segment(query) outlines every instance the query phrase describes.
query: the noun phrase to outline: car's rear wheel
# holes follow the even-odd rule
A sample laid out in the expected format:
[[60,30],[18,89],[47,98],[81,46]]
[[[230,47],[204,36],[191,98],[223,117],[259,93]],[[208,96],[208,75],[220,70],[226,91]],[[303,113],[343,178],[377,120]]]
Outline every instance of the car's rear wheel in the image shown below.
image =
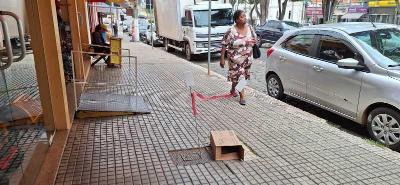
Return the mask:
[[400,113],[392,109],[384,107],[380,107],[382,108],[377,108],[370,112],[367,125],[370,136],[378,142],[385,145],[390,148],[396,150],[400,149]]
[[267,77],[267,87],[268,95],[269,95],[274,98],[278,99],[282,99],[284,96],[283,86],[281,81],[279,77],[275,74],[272,74]]

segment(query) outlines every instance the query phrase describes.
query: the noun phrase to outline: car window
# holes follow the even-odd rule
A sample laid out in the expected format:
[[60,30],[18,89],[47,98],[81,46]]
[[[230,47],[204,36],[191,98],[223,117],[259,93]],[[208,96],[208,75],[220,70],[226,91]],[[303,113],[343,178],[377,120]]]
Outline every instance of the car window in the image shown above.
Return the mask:
[[299,24],[299,23],[287,21],[282,22],[285,23],[283,25],[284,29],[285,27],[290,28],[298,28],[302,26]]
[[393,61],[389,62],[385,59],[376,60],[378,64],[384,67],[386,67],[389,65],[396,65],[392,63],[396,63],[399,64],[400,62],[400,30],[396,28],[386,28],[384,29],[380,29],[375,31],[369,31],[351,34],[352,36],[356,38],[363,43],[367,44],[375,49],[383,55]]
[[400,60],[400,31],[396,29],[385,29],[383,30],[378,30],[376,34],[377,47],[380,52],[384,55],[393,60],[399,62]]
[[315,36],[313,35],[298,35],[294,37],[293,37],[288,40],[283,44],[283,48],[294,52],[297,53],[305,55],[310,55],[311,50],[313,41]]
[[353,58],[357,59],[352,49],[349,48],[342,40],[329,36],[321,36],[319,47],[318,58],[327,61],[336,63],[339,60],[347,58]]
[[269,21],[263,26],[266,27],[273,28],[277,28],[279,24],[279,22],[277,21]]
[[370,31],[366,31],[364,32],[360,32],[352,34],[352,36],[356,37],[358,39],[366,43],[371,46],[372,46],[371,32]]

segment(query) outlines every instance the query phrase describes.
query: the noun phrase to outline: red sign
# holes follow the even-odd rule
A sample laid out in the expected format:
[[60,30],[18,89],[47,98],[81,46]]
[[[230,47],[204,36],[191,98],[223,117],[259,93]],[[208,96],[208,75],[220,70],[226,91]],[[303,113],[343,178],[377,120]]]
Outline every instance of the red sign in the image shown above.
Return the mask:
[[309,16],[316,16],[321,15],[321,16],[323,15],[322,11],[322,7],[307,7],[306,10],[306,15]]

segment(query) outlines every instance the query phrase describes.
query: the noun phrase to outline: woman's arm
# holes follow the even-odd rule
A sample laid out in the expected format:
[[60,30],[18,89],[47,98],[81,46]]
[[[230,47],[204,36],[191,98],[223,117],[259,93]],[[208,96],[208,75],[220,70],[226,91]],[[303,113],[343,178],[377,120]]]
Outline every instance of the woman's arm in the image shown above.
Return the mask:
[[221,53],[220,64],[221,68],[224,68],[225,64],[225,58],[226,46],[222,46]]

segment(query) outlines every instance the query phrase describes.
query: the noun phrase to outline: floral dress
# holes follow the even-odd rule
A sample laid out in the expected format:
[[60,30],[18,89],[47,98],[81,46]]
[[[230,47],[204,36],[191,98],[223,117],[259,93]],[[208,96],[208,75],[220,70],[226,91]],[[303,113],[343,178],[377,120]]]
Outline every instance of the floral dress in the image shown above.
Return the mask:
[[246,41],[250,40],[255,39],[253,35],[255,35],[254,31],[251,26],[245,25],[249,27],[249,30],[246,35],[242,35],[237,31],[235,26],[231,26],[225,34],[222,41],[222,45],[226,47],[227,56],[229,60],[228,81],[237,82],[242,75],[246,80],[250,80],[250,72],[249,70],[251,66],[253,59],[253,49],[252,51],[253,44],[246,44]]

